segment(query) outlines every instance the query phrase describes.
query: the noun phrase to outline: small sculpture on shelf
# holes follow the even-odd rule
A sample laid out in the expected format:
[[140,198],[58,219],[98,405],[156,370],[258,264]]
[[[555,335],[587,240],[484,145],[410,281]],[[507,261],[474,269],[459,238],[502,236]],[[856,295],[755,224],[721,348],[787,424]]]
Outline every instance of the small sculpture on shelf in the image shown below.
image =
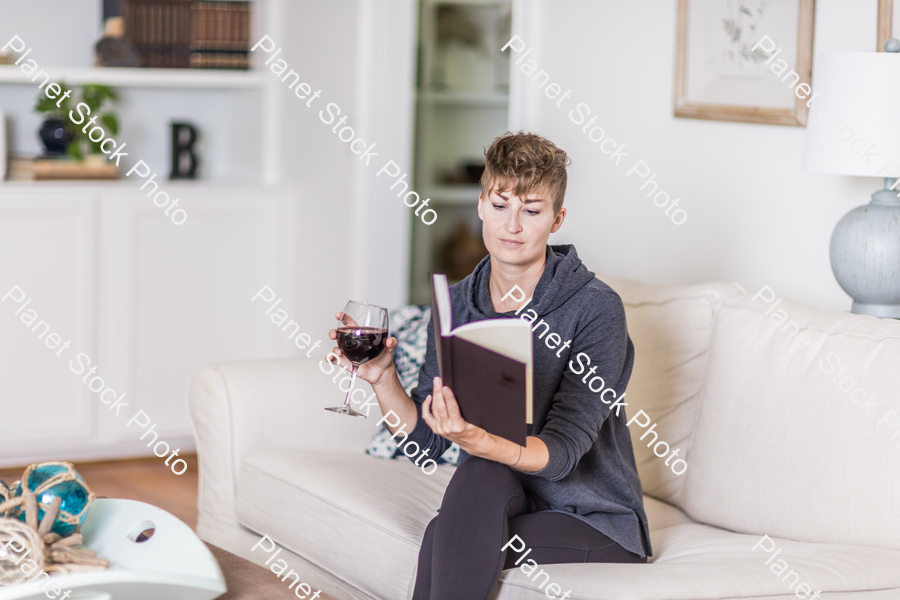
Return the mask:
[[451,232],[440,245],[437,255],[438,267],[453,282],[461,280],[470,274],[478,264],[488,253],[481,236],[472,235],[468,222],[460,219],[454,226]]
[[123,16],[112,16],[105,19],[103,36],[95,45],[95,58],[96,66],[109,67],[139,67],[143,65],[142,57],[137,47],[125,38],[125,25]]
[[442,182],[449,185],[455,185],[476,184],[480,182],[485,166],[483,161],[474,160],[462,163],[454,170],[445,172],[442,178]]
[[172,157],[171,172],[169,178],[173,180],[178,179],[186,179],[191,180],[197,178],[198,158],[195,152],[195,145],[198,139],[198,130],[193,124],[172,121],[171,125]]

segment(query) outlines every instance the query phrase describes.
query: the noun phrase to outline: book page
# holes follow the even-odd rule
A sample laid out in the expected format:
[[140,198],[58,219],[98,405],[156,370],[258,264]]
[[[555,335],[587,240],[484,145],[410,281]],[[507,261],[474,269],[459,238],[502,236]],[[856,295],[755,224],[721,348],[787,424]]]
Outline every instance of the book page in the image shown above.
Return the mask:
[[452,335],[456,336],[524,363],[530,364],[532,360],[532,338],[530,326],[524,320],[503,318],[478,321],[465,324],[452,331]]
[[441,334],[446,336],[451,334],[452,320],[452,313],[450,301],[449,283],[447,277],[442,274],[434,274],[432,277],[432,286],[440,323]]

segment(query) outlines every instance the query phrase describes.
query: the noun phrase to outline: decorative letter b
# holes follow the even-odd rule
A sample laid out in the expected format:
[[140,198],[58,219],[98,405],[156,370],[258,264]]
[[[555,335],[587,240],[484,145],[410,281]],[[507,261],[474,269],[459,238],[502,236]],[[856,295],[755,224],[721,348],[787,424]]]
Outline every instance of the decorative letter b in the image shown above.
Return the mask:
[[197,158],[193,151],[194,144],[197,140],[197,130],[191,125],[186,123],[172,122],[172,163],[170,179],[195,179],[198,162]]

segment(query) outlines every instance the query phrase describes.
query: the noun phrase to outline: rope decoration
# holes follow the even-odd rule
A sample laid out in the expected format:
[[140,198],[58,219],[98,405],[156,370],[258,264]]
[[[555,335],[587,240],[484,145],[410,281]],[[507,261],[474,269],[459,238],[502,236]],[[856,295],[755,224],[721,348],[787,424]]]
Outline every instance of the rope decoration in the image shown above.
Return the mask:
[[43,542],[37,532],[26,524],[17,520],[5,518],[0,518],[0,587],[17,583],[23,582],[32,575],[27,574],[14,563],[29,550],[38,566],[33,573],[38,572],[44,568]]
[[[0,516],[6,514],[15,517],[21,514],[23,505],[26,516],[26,523],[37,530],[38,524],[38,504],[37,500],[43,493],[60,484],[77,479],[84,487],[88,494],[87,502],[79,513],[74,515],[64,510],[58,511],[57,520],[70,525],[78,526],[82,517],[87,511],[95,496],[77,474],[71,462],[49,462],[38,464],[32,464],[27,467],[21,481],[21,494],[0,504]],[[30,480],[32,473],[37,467],[60,466],[66,470],[56,474],[42,483],[34,490],[30,490]],[[50,507],[45,504],[39,504],[45,510]]]
[[[80,545],[84,542],[79,526],[95,496],[68,461],[28,465],[21,481],[8,488],[0,481],[0,586],[21,582],[44,571],[48,573],[102,570],[109,566],[109,561],[98,557],[94,551]],[[86,500],[76,515],[61,508],[65,491],[54,487],[74,480],[86,492]],[[35,469],[54,467],[62,469],[31,490],[31,477]],[[42,498],[50,500],[50,504],[38,500]]]

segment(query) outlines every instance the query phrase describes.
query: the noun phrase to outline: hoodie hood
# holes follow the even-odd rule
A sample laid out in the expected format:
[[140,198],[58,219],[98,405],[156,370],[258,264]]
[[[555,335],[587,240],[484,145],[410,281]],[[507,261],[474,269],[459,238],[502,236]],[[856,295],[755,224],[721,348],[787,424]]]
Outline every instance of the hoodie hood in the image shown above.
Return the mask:
[[[527,306],[541,316],[546,315],[564,304],[582,288],[596,278],[595,274],[582,263],[573,245],[548,245],[546,251],[546,262],[544,270],[534,292],[534,297]],[[490,254],[478,264],[470,276],[460,283],[464,286],[464,295],[468,310],[478,316],[478,319],[494,318],[514,315],[515,311],[497,313],[493,308],[489,286],[491,270]]]

